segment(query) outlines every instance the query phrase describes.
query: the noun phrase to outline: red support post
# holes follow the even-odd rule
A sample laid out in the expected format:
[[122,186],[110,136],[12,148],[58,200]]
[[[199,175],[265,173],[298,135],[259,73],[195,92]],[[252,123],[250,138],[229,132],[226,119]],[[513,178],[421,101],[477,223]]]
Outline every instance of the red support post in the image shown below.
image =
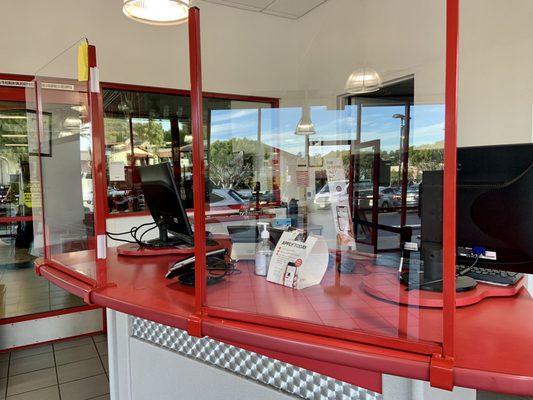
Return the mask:
[[103,115],[103,101],[97,71],[97,66],[96,47],[92,45],[88,46],[89,70],[89,80],[88,85],[90,112],[90,117],[92,129],[92,162],[94,213],[94,234],[96,241],[97,281],[97,287],[103,287],[107,285],[107,279],[105,271],[106,245],[106,227],[107,187],[106,176],[104,124]]
[[42,233],[43,253],[43,257],[48,260],[51,256],[51,251],[49,243],[49,231],[46,223],[44,193],[43,176],[41,143],[44,141],[44,131],[42,117],[42,89],[40,80],[36,77],[34,80],[36,122],[37,134],[38,156],[37,169],[38,167],[39,188],[41,205],[40,210],[40,218]]
[[193,159],[194,223],[195,263],[195,314],[189,318],[188,333],[193,336],[201,337],[201,318],[206,298],[206,239],[205,216],[205,178],[203,124],[203,105],[201,59],[200,10],[196,7],[191,7],[189,11],[188,25],[189,31],[189,51],[191,90],[191,127],[193,139]]
[[445,126],[443,204],[443,341],[443,354],[433,356],[430,378],[431,384],[449,390],[453,389],[453,364],[455,344],[456,279],[456,183],[457,153],[457,107],[458,73],[459,16],[459,0],[447,0],[446,7],[446,70],[445,93]]

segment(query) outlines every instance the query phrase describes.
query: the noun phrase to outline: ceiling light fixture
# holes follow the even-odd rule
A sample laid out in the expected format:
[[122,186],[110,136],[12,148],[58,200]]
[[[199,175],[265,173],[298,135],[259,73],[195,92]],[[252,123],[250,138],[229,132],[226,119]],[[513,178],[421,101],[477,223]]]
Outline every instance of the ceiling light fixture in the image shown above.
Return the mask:
[[177,25],[187,21],[190,4],[190,0],[123,0],[123,13],[129,18],[139,22],[155,25]]
[[295,135],[304,136],[308,136],[316,134],[316,131],[314,125],[311,120],[307,115],[302,115],[302,117],[299,122],[295,130]]
[[378,73],[374,69],[368,68],[359,68],[352,73],[347,80],[345,88],[345,92],[351,94],[360,94],[369,93],[377,91],[381,89],[382,85],[381,79]]

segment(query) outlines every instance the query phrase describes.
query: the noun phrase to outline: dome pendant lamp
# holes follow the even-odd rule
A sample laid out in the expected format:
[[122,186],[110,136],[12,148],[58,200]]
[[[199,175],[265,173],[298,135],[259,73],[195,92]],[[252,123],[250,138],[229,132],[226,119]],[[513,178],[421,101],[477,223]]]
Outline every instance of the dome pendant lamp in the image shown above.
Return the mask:
[[129,18],[139,22],[154,25],[177,25],[185,22],[188,18],[188,13],[190,6],[190,0],[123,0],[123,13]]
[[359,68],[352,73],[347,80],[345,88],[345,92],[351,94],[360,94],[369,93],[377,91],[381,89],[382,85],[381,79],[378,73],[374,69],[370,68]]

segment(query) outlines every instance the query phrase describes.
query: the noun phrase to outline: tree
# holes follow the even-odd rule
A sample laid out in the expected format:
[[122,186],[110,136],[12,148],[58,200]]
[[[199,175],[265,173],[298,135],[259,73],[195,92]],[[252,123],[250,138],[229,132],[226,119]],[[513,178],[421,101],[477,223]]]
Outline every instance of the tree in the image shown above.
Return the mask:
[[133,125],[134,137],[137,138],[141,143],[148,142],[153,148],[159,148],[163,146],[165,142],[165,132],[162,126],[161,122],[149,119],[147,123],[137,123]]
[[[248,187],[252,186],[254,178],[253,172],[254,162],[255,141],[243,138],[231,138],[233,139],[222,141],[216,141],[211,143],[209,151],[210,152],[209,165],[209,176],[215,185],[224,188],[232,189],[233,188]],[[249,149],[251,152],[245,152],[244,149]]]

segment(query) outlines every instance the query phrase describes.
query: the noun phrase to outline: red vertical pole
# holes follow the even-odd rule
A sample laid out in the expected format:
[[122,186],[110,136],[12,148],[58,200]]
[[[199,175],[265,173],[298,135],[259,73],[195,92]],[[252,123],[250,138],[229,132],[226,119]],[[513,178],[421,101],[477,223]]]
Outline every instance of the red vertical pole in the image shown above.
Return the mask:
[[45,203],[42,160],[41,149],[41,144],[45,140],[44,135],[42,116],[43,107],[42,102],[42,91],[40,79],[36,78],[34,80],[36,121],[38,153],[38,160],[37,164],[38,170],[39,186],[41,205],[41,214],[40,216],[42,232],[43,252],[44,259],[51,259],[50,238],[48,228],[46,223],[45,208]]
[[89,91],[90,116],[92,129],[92,159],[93,193],[94,207],[93,211],[94,219],[94,232],[96,240],[97,284],[99,287],[107,285],[105,269],[106,247],[106,217],[107,195],[106,169],[105,156],[105,143],[103,102],[99,82],[97,69],[96,50],[95,46],[90,45],[88,49],[89,53],[89,81],[88,85]]
[[191,92],[191,127],[193,139],[193,160],[194,222],[195,262],[195,315],[189,318],[188,333],[194,336],[201,336],[201,320],[202,310],[206,300],[206,280],[205,276],[206,262],[205,196],[204,155],[203,124],[203,106],[201,60],[200,17],[200,11],[196,6],[189,9],[188,25],[189,31],[189,47]]
[[457,155],[457,101],[458,79],[458,53],[459,31],[459,0],[447,0],[446,27],[446,65],[445,98],[445,128],[443,206],[443,278],[444,282],[443,297],[444,302],[443,315],[443,358],[453,358],[454,354],[456,282],[455,274],[456,268],[456,181]]

